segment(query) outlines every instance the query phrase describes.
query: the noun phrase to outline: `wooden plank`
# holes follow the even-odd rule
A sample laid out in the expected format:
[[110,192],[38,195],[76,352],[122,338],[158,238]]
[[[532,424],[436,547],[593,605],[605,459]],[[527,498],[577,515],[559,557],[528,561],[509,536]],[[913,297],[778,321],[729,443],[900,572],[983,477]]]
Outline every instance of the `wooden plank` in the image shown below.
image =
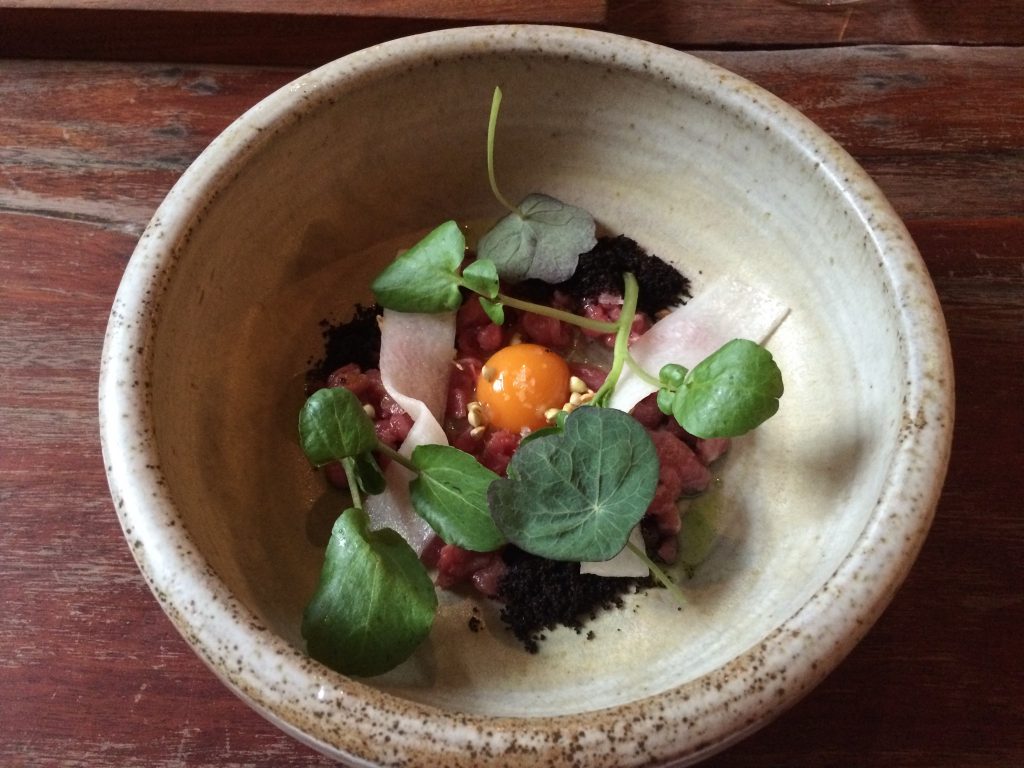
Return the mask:
[[960,0],[865,0],[861,3],[811,4],[790,0],[610,0],[607,27],[623,34],[682,47],[747,46],[752,39],[758,41],[757,46],[825,46],[869,43],[1003,45],[1024,44],[1024,15],[1018,0],[987,0],[967,3]]
[[195,13],[232,13],[252,15],[278,15],[455,19],[478,20],[513,20],[521,22],[551,22],[570,18],[579,23],[599,23],[606,17],[606,0],[489,0],[469,3],[464,0],[0,0],[0,8],[58,10],[71,12],[92,10]]
[[830,46],[872,43],[998,45],[1024,45],[1024,15],[1017,0],[934,0],[925,4],[914,0],[868,0],[850,5],[808,6],[789,0],[589,0],[501,0],[491,3],[467,3],[456,0],[373,0],[364,4],[358,0],[317,1],[227,0],[204,2],[197,0],[83,0],[79,2],[35,0],[0,0],[0,57],[217,62],[314,66],[384,40],[430,30],[480,23],[511,22],[548,23],[597,28],[683,48],[748,47],[753,39],[759,47]]
[[16,8],[0,11],[0,56],[10,58],[69,59],[178,62],[203,62],[272,65],[297,65],[312,67],[385,40],[470,23],[439,19],[293,16],[276,14],[189,13],[105,10],[73,11]]
[[[927,46],[865,46],[859,48],[761,52],[699,52],[700,56],[754,81],[802,111],[850,152],[876,180],[900,213],[909,218],[948,218],[952,210],[961,216],[1018,216],[1024,213],[1024,55],[1019,49],[1002,47],[981,49]],[[819,78],[829,81],[829,86],[822,89]]]
[[[1024,50],[1006,47],[971,48],[927,45],[915,46],[871,45],[852,50],[839,48],[762,52],[732,52],[700,51],[697,55],[747,77],[808,114],[854,154],[918,157],[938,150],[944,153],[999,153],[1019,149],[1024,123]],[[994,104],[1002,105],[998,115],[991,112]],[[830,86],[822,88],[820,79],[828,79]]]
[[0,210],[94,222],[139,234],[154,210],[181,173],[218,133],[259,99],[298,76],[301,70],[219,68],[207,69],[185,66],[151,65],[136,68],[130,82],[126,82],[124,66],[95,63],[41,63],[29,61],[0,62],[0,168],[4,169],[0,189]]

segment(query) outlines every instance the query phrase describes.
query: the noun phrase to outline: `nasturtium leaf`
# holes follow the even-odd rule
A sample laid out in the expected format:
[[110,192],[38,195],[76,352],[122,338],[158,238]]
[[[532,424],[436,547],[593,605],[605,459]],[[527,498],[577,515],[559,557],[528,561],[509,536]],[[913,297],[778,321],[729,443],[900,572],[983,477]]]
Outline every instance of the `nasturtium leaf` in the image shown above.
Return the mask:
[[480,305],[493,324],[500,325],[504,324],[504,305],[499,301],[493,301],[489,299],[481,297],[479,300]]
[[454,221],[448,221],[436,228],[411,248],[396,258],[373,282],[372,289],[379,305],[401,312],[437,313],[456,310],[462,303],[458,270],[465,256],[465,236]]
[[541,438],[559,434],[562,430],[556,425],[550,425],[535,430],[523,436],[519,445],[520,447],[533,441]]
[[545,195],[535,193],[527,196],[519,205],[518,212],[512,213],[500,220],[478,243],[478,256],[493,261],[501,278],[514,283],[533,277],[549,283],[558,283],[568,278],[575,272],[580,254],[591,250],[596,242],[596,223],[588,212]]
[[508,539],[523,550],[551,559],[573,561],[597,561],[610,559],[624,547],[631,529],[641,520],[655,494],[660,466],[653,442],[643,427],[629,415],[613,409],[586,407],[577,409],[567,417],[561,434],[551,434],[523,444],[510,461],[507,479],[498,479],[490,487],[489,500],[492,517]]
[[418,476],[409,484],[410,498],[417,513],[424,518],[445,542],[469,550],[480,552],[494,551],[506,541],[492,520],[488,507],[487,494],[490,484],[498,478],[497,474],[482,465],[472,456],[451,446],[435,445],[420,445],[413,451],[411,459],[419,471]]
[[688,373],[673,402],[673,416],[689,433],[702,438],[738,436],[752,430],[777,412],[784,388],[781,373],[770,352],[754,342],[746,339],[734,339],[706,358]]
[[304,613],[301,629],[309,654],[329,667],[345,674],[368,676],[386,672],[405,660],[429,634],[437,608],[437,599],[431,579],[414,551],[399,534],[388,528],[370,532],[366,515],[360,508],[345,510],[335,523],[327,549],[318,587]]
[[320,466],[334,460],[345,458],[355,458],[377,447],[377,439],[373,422],[365,412],[358,398],[348,389],[341,387],[320,389],[307,399],[299,415],[299,429],[300,443],[308,459],[315,465]]
[[471,290],[489,299],[494,299],[498,296],[499,280],[497,270],[493,262],[485,259],[478,259],[467,266],[462,273],[463,284]]
[[530,432],[522,437],[519,445],[521,446],[533,440],[547,436],[561,433],[563,429],[565,421],[569,414],[565,411],[561,409],[555,418],[554,423]]

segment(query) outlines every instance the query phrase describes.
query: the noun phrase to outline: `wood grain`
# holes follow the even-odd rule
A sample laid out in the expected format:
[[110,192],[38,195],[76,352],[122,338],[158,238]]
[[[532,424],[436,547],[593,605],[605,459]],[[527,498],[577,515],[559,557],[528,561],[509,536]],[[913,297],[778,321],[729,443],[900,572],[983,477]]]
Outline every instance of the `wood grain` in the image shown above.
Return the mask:
[[69,12],[94,10],[206,13],[271,14],[314,16],[375,17],[484,20],[504,18],[527,22],[555,21],[570,18],[581,23],[596,23],[604,20],[607,9],[605,0],[488,0],[484,3],[473,3],[462,0],[0,0],[0,8],[59,10]]
[[[186,647],[151,597],[125,546],[105,486],[96,419],[96,380],[107,311],[138,234],[176,177],[213,137],[241,112],[300,72],[272,67],[7,60],[0,66],[0,496],[0,764],[16,766],[326,766],[330,763],[274,728],[233,697]],[[931,534],[905,586],[871,633],[819,688],[776,722],[706,764],[718,767],[857,765],[987,768],[1024,764],[1024,665],[1019,638],[1024,629],[1021,565],[1024,560],[1024,524],[1018,486],[1024,471],[1024,92],[1024,58],[1019,47],[897,46],[803,50],[702,51],[700,55],[754,80],[791,102],[835,136],[872,173],[910,229],[932,274],[947,319],[957,368],[958,413],[950,471]]]
[[682,48],[825,47],[870,43],[988,45],[1024,45],[1024,17],[1018,0],[868,0],[850,5],[808,6],[793,0],[499,0],[478,3],[461,0],[173,0],[0,0],[0,57],[240,63],[316,66],[351,52],[393,38],[441,28],[480,23],[545,23],[597,28]]
[[610,0],[607,23],[614,31],[679,46],[746,46],[754,39],[760,48],[766,44],[790,46],[823,46],[871,43],[1000,45],[1024,43],[1024,20],[1019,3],[1014,0],[1003,0],[969,3],[958,0],[865,0],[860,3],[828,5],[809,5],[793,0]]

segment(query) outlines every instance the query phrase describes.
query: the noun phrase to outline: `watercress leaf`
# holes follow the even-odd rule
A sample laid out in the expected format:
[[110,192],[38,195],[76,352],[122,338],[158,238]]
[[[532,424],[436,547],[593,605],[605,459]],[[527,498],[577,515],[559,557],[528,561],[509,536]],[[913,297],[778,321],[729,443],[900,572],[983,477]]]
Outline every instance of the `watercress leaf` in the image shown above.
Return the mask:
[[341,387],[320,389],[307,399],[299,415],[299,429],[300,443],[308,459],[315,465],[320,466],[334,460],[359,456],[377,447],[377,439],[373,422],[365,412],[358,398],[348,389]]
[[673,363],[667,363],[660,369],[658,377],[664,386],[658,390],[656,401],[659,409],[664,415],[672,416],[676,397],[676,392],[683,384],[688,372],[686,368],[681,365]]
[[427,521],[446,543],[479,552],[493,551],[506,542],[492,520],[488,507],[487,490],[498,475],[482,465],[472,456],[451,446],[437,445],[420,445],[412,452],[411,459],[419,470],[419,475],[409,484],[410,498],[417,513]]
[[366,514],[361,509],[352,508],[345,511],[336,521],[328,544],[317,590],[305,610],[301,630],[311,657],[344,674],[368,676],[388,671],[406,659],[429,634],[437,608],[437,599],[431,579],[414,551],[399,534],[388,528],[370,532]]
[[520,204],[517,211],[501,219],[478,243],[478,256],[493,261],[501,278],[511,282],[518,282],[531,277],[550,283],[558,283],[568,278],[575,272],[580,254],[590,250],[596,243],[596,224],[589,212],[545,195],[535,193],[527,196]]
[[494,481],[488,494],[492,517],[508,539],[522,549],[548,559],[575,561],[609,560],[623,548],[631,529],[640,521],[654,496],[660,465],[651,439],[645,429],[629,415],[613,409],[588,407],[576,409],[566,418],[562,434],[550,434],[521,445],[508,466],[508,478]]
[[478,259],[467,266],[462,272],[463,284],[471,290],[489,299],[494,299],[498,296],[499,282],[497,270],[493,262],[485,259]]
[[456,310],[462,303],[458,271],[465,254],[465,236],[454,221],[448,221],[433,230],[410,249],[396,258],[373,282],[372,289],[379,305],[402,312],[436,313]]
[[667,387],[674,390],[679,388],[683,383],[688,372],[686,368],[681,365],[673,363],[668,363],[661,368],[659,372],[659,378],[663,383]]
[[502,325],[504,322],[504,308],[502,303],[498,301],[493,301],[489,299],[480,297],[479,303],[491,322],[497,325]]
[[353,468],[360,488],[364,493],[372,495],[382,493],[386,487],[386,478],[374,457],[370,452],[354,457],[353,462]]
[[677,394],[670,389],[658,389],[658,410],[667,416],[672,416],[672,408],[675,404]]
[[770,352],[751,340],[734,339],[706,358],[689,372],[673,403],[673,416],[689,433],[702,438],[739,436],[756,427],[776,413],[784,389],[781,373]]

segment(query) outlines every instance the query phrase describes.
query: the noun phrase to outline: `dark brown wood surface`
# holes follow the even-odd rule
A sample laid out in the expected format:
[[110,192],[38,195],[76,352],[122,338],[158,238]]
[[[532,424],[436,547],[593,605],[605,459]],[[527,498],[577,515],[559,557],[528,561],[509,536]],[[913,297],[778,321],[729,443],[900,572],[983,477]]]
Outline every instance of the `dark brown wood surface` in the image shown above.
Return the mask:
[[[933,529],[906,584],[875,628],[842,665],[800,704],[759,733],[708,762],[708,766],[864,766],[992,768],[1024,764],[1024,381],[1024,29],[1020,2],[877,1],[853,8],[807,10],[779,2],[501,2],[490,17],[484,3],[374,1],[360,16],[353,2],[281,3],[295,30],[329,21],[347,32],[332,42],[318,33],[308,48],[296,36],[273,37],[269,2],[252,2],[247,23],[231,32],[244,4],[229,2],[208,16],[193,2],[180,12],[163,2],[0,2],[0,103],[0,766],[310,766],[330,763],[267,724],[225,689],[188,649],[150,596],[124,542],[107,493],[98,443],[96,380],[107,311],[136,239],[169,187],[202,148],[246,108],[314,63],[412,29],[547,14],[542,20],[609,28],[690,49],[759,83],[796,105],[844,144],[877,180],[910,227],[934,279],[948,323],[957,369],[957,420],[952,461]],[[171,39],[185,19],[205,19],[202,35]],[[147,42],[139,42],[139,17],[154,21]],[[196,62],[248,61],[243,67]]]

